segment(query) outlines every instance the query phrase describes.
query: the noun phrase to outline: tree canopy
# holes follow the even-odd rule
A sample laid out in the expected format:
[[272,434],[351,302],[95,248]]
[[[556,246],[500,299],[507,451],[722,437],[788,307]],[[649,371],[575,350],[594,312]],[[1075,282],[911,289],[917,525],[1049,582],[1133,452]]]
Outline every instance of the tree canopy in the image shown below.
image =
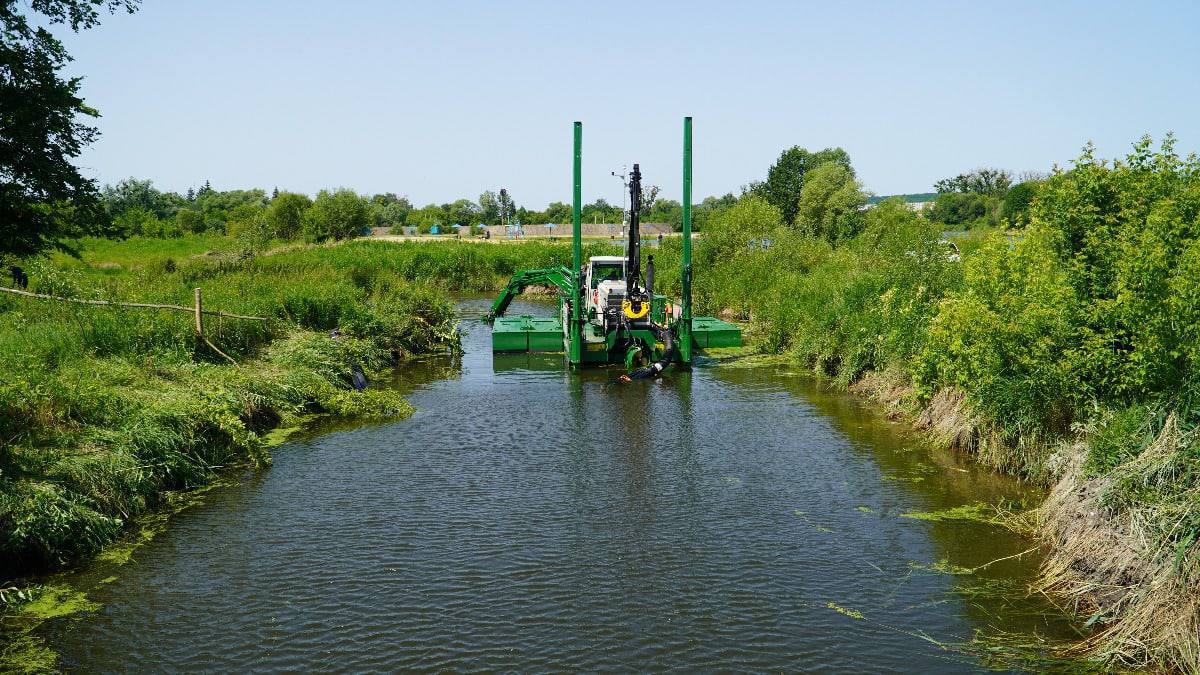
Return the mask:
[[862,219],[860,209],[866,202],[866,196],[851,170],[838,162],[828,162],[816,166],[808,172],[797,206],[796,224],[815,236],[834,242],[848,239],[856,234],[861,228]]
[[305,211],[302,218],[304,234],[311,241],[320,242],[332,239],[343,239],[361,235],[368,224],[368,214],[367,201],[350,189],[340,189],[332,192],[324,190],[320,192],[310,208]]
[[[97,129],[79,120],[100,115],[79,96],[81,77],[65,79],[59,73],[71,59],[60,41],[42,26],[34,27],[26,16],[19,13],[16,0],[0,1],[0,191],[0,251],[25,255],[53,247],[64,247],[63,238],[84,233],[86,226],[101,223],[105,217],[99,206],[95,182],[81,175],[72,162],[98,135]],[[49,24],[64,24],[76,31],[97,25],[102,9],[135,11],[138,0],[32,0],[27,6]]]
[[1001,197],[1011,187],[1013,180],[1012,175],[1008,170],[992,168],[979,168],[953,177],[937,181],[934,186],[938,193],[973,193],[996,197]]
[[798,146],[794,146],[782,152],[779,158],[769,170],[766,181],[754,187],[769,203],[780,211],[786,224],[794,224],[806,173],[821,164],[829,162],[840,164],[853,174],[849,154],[841,148],[829,148],[816,152],[811,152]]

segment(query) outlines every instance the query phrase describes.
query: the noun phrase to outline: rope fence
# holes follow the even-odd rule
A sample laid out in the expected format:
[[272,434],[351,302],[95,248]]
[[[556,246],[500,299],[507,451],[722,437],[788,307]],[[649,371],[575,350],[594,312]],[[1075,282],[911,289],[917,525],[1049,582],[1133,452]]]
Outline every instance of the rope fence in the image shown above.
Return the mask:
[[25,297],[99,306],[177,311],[193,314],[196,335],[214,351],[232,364],[236,365],[236,361],[218,348],[204,335],[203,316],[209,316],[254,321],[270,321],[270,318],[236,314],[226,312],[203,309],[201,288],[194,288],[194,305],[190,307],[180,305],[93,300],[50,295],[12,288],[0,287],[1,292]]

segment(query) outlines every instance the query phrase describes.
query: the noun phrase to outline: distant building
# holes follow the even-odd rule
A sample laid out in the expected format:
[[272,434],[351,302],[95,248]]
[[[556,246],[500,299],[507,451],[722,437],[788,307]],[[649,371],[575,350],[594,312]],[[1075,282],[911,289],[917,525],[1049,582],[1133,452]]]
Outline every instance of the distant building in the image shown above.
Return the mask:
[[881,202],[888,199],[897,198],[903,199],[907,206],[911,209],[919,212],[931,207],[937,197],[937,193],[914,193],[908,194],[874,196],[869,198],[863,210],[873,208]]

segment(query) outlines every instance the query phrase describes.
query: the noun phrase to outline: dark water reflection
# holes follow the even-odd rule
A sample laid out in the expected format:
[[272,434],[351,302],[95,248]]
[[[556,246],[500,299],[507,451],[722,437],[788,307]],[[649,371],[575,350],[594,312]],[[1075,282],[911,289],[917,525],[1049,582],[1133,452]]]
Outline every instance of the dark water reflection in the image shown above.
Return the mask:
[[[963,593],[981,585],[1022,587],[1039,562],[1033,554],[1004,560],[969,576],[942,573],[951,567],[975,567],[1026,550],[1030,542],[978,522],[926,522],[900,514],[1025,496],[1017,484],[920,445],[851,397],[822,390],[805,377],[779,368],[698,368],[654,382],[616,385],[607,371],[565,372],[558,357],[521,356],[492,360],[487,328],[468,319],[462,363],[431,362],[405,368],[396,385],[409,390],[419,413],[400,423],[314,432],[276,449],[274,467],[235,486],[213,491],[201,505],[177,515],[167,531],[139,550],[115,580],[90,594],[103,608],[83,620],[53,626],[48,637],[69,667],[87,670],[639,670],[964,671],[980,667],[972,657],[933,644],[969,639],[979,629],[1061,634],[1067,629],[1036,599]],[[487,303],[470,300],[463,313],[478,316]]]

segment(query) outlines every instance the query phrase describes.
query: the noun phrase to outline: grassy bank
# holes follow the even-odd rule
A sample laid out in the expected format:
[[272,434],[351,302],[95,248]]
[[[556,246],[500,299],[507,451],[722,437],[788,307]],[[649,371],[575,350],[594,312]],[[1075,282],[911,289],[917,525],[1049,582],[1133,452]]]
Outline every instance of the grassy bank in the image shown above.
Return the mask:
[[[1054,488],[1041,514],[1049,552],[1044,587],[1062,596],[1095,631],[1082,650],[1110,664],[1197,672],[1200,664],[1200,418],[1200,162],[1175,156],[1169,141],[1157,152],[1144,140],[1127,159],[1107,164],[1086,153],[1071,167],[1050,177],[1033,206],[1030,225],[1020,232],[995,232],[960,241],[961,261],[949,256],[938,229],[894,201],[865,213],[865,229],[854,238],[833,244],[780,225],[780,213],[763,201],[749,196],[711,223],[696,253],[698,310],[729,313],[752,322],[766,352],[784,352],[821,374],[874,393],[919,425],[995,467]],[[672,253],[660,253],[671,279]],[[764,238],[772,241],[768,249],[746,243]]]
[[374,250],[345,247],[330,260],[323,249],[312,249],[269,261],[226,254],[204,255],[214,242],[200,238],[166,241],[90,242],[82,260],[60,259],[27,262],[31,291],[81,298],[189,305],[193,288],[203,288],[207,308],[271,318],[267,323],[208,317],[206,337],[240,363],[233,367],[195,336],[190,315],[166,311],[104,307],[0,295],[0,569],[0,582],[24,573],[61,567],[90,556],[115,538],[132,518],[158,504],[165,492],[200,487],[231,464],[269,461],[263,434],[313,412],[349,417],[392,417],[409,413],[409,404],[389,390],[352,391],[350,375],[354,363],[371,373],[410,355],[457,346],[452,308],[444,293],[407,279],[398,268],[374,267],[368,276],[358,273]]

